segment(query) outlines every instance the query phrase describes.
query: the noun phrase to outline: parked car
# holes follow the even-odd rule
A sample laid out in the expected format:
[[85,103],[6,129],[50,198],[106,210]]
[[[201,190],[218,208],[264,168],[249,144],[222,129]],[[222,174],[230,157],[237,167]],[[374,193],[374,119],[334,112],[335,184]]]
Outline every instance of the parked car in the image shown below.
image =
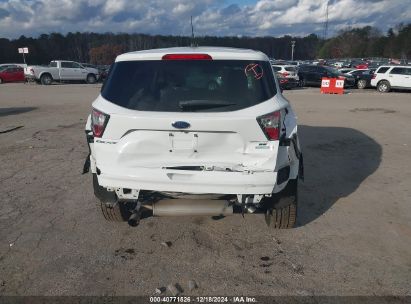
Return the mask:
[[376,71],[373,76],[371,80],[371,86],[376,87],[379,92],[388,92],[392,89],[396,89],[411,90],[411,66],[380,66]]
[[299,86],[300,84],[296,66],[292,65],[272,65],[273,69],[282,80],[282,84],[284,85],[284,88],[290,89]]
[[3,63],[5,64],[0,64],[0,70],[5,68],[8,67],[12,67],[16,66],[24,68],[28,66],[26,64],[16,63]]
[[100,77],[99,80],[103,82],[105,81],[108,75],[108,73],[110,69],[111,65],[102,65],[98,66],[99,68],[100,73]]
[[362,64],[358,64],[354,67],[357,69],[368,69],[368,64],[366,63],[360,63]]
[[289,61],[289,64],[294,66],[298,66],[298,65],[302,64],[302,61]]
[[298,70],[298,75],[303,87],[304,86],[321,86],[321,81],[323,77],[332,78],[344,79],[344,88],[355,86],[355,81],[354,77],[338,72],[338,70],[329,67],[316,65],[301,65]]
[[347,67],[357,68],[357,66],[362,65],[366,64],[365,63],[363,60],[357,59],[353,59],[349,62],[349,66]]
[[346,74],[353,71],[354,71],[358,70],[354,68],[341,68],[337,70],[339,71],[339,72],[343,74]]
[[368,87],[371,87],[371,80],[373,76],[373,70],[368,69],[365,69],[361,70],[354,70],[347,73],[347,75],[353,76],[355,80],[355,85],[356,85],[358,89],[364,89]]
[[0,85],[1,83],[10,82],[24,82],[25,80],[24,71],[22,67],[18,66],[9,66],[2,69],[0,67]]
[[50,85],[54,81],[85,81],[91,84],[96,83],[99,77],[99,73],[97,69],[93,68],[87,68],[76,62],[70,61],[66,61],[54,60],[56,61],[51,61],[48,67],[36,66],[28,66],[25,70],[25,74],[27,79],[31,79],[39,82],[44,85]]
[[297,131],[296,117],[290,104],[281,94],[267,56],[257,51],[228,48],[185,47],[142,51],[123,54],[117,57],[99,97],[93,102],[92,111],[85,128],[90,152],[84,167],[84,173],[91,169],[93,180],[93,185],[99,208],[107,221],[128,220],[130,225],[137,225],[143,212],[151,212],[154,216],[177,215],[222,215],[231,213],[237,209],[244,213],[261,212],[265,214],[266,222],[274,228],[291,228],[296,219],[298,177],[303,177],[302,158]]
[[107,66],[98,65],[94,65],[89,63],[81,63],[81,65],[87,69],[91,69],[90,68],[98,70],[98,77],[99,75],[98,81],[104,81],[107,76],[107,72],[108,72]]
[[334,63],[333,62],[333,66],[337,68],[342,68],[344,64],[344,62],[340,61],[338,61]]
[[7,70],[5,69],[11,68],[15,68],[20,67],[20,66],[13,64],[4,64],[0,65],[0,71]]
[[271,65],[278,65],[276,66],[283,65],[287,65],[289,66],[293,64],[290,64],[290,62],[282,60],[277,60],[275,61],[270,61]]
[[284,77],[280,74],[276,74],[279,85],[281,89],[281,90],[285,90],[292,89],[298,86],[300,86],[294,82],[290,82],[289,79],[288,79]]

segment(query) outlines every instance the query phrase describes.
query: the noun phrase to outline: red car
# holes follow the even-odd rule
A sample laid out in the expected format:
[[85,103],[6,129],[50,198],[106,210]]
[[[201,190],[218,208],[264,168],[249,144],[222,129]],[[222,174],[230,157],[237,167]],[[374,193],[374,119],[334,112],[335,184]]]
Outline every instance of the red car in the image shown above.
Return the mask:
[[364,69],[368,69],[368,64],[367,63],[365,64],[359,64],[356,66],[355,67],[355,68],[360,70]]
[[24,69],[21,67],[16,66],[12,67],[8,67],[4,69],[0,70],[0,84],[4,82],[24,82],[25,80]]

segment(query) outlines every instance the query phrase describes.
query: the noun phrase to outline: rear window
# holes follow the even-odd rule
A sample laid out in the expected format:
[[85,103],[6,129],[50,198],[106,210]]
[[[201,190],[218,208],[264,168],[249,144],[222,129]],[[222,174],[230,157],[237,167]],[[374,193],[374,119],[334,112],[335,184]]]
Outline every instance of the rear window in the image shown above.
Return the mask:
[[268,100],[276,94],[274,76],[269,62],[261,61],[226,60],[161,60],[159,61],[135,61],[117,62],[111,68],[108,78],[101,91],[102,96],[109,101],[123,107],[134,110],[145,111],[180,112],[217,112],[238,110],[253,106]]
[[387,69],[388,71],[389,67],[381,67],[375,72],[378,73],[383,73],[387,72]]
[[296,72],[296,68],[294,67],[285,67],[285,70],[291,72]]

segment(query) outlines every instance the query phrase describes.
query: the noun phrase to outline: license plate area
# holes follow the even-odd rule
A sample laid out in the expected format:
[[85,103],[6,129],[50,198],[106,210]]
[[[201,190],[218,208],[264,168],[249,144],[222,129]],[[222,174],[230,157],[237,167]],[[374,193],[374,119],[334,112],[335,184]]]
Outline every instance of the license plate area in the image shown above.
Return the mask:
[[170,152],[184,151],[191,152],[197,152],[198,146],[198,134],[196,133],[173,132],[171,133],[170,131],[169,136],[170,148]]

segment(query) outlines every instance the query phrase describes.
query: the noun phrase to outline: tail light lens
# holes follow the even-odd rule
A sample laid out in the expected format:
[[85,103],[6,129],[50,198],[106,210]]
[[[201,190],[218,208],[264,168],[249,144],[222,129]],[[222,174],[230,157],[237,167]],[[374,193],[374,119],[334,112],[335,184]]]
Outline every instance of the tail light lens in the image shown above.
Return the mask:
[[281,120],[281,111],[277,111],[258,117],[257,120],[268,140],[278,140],[280,136]]
[[281,74],[285,77],[286,77],[290,74],[288,72],[284,72]]
[[102,112],[95,109],[93,109],[92,112],[91,117],[92,125],[92,129],[94,137],[102,137],[110,116]]

